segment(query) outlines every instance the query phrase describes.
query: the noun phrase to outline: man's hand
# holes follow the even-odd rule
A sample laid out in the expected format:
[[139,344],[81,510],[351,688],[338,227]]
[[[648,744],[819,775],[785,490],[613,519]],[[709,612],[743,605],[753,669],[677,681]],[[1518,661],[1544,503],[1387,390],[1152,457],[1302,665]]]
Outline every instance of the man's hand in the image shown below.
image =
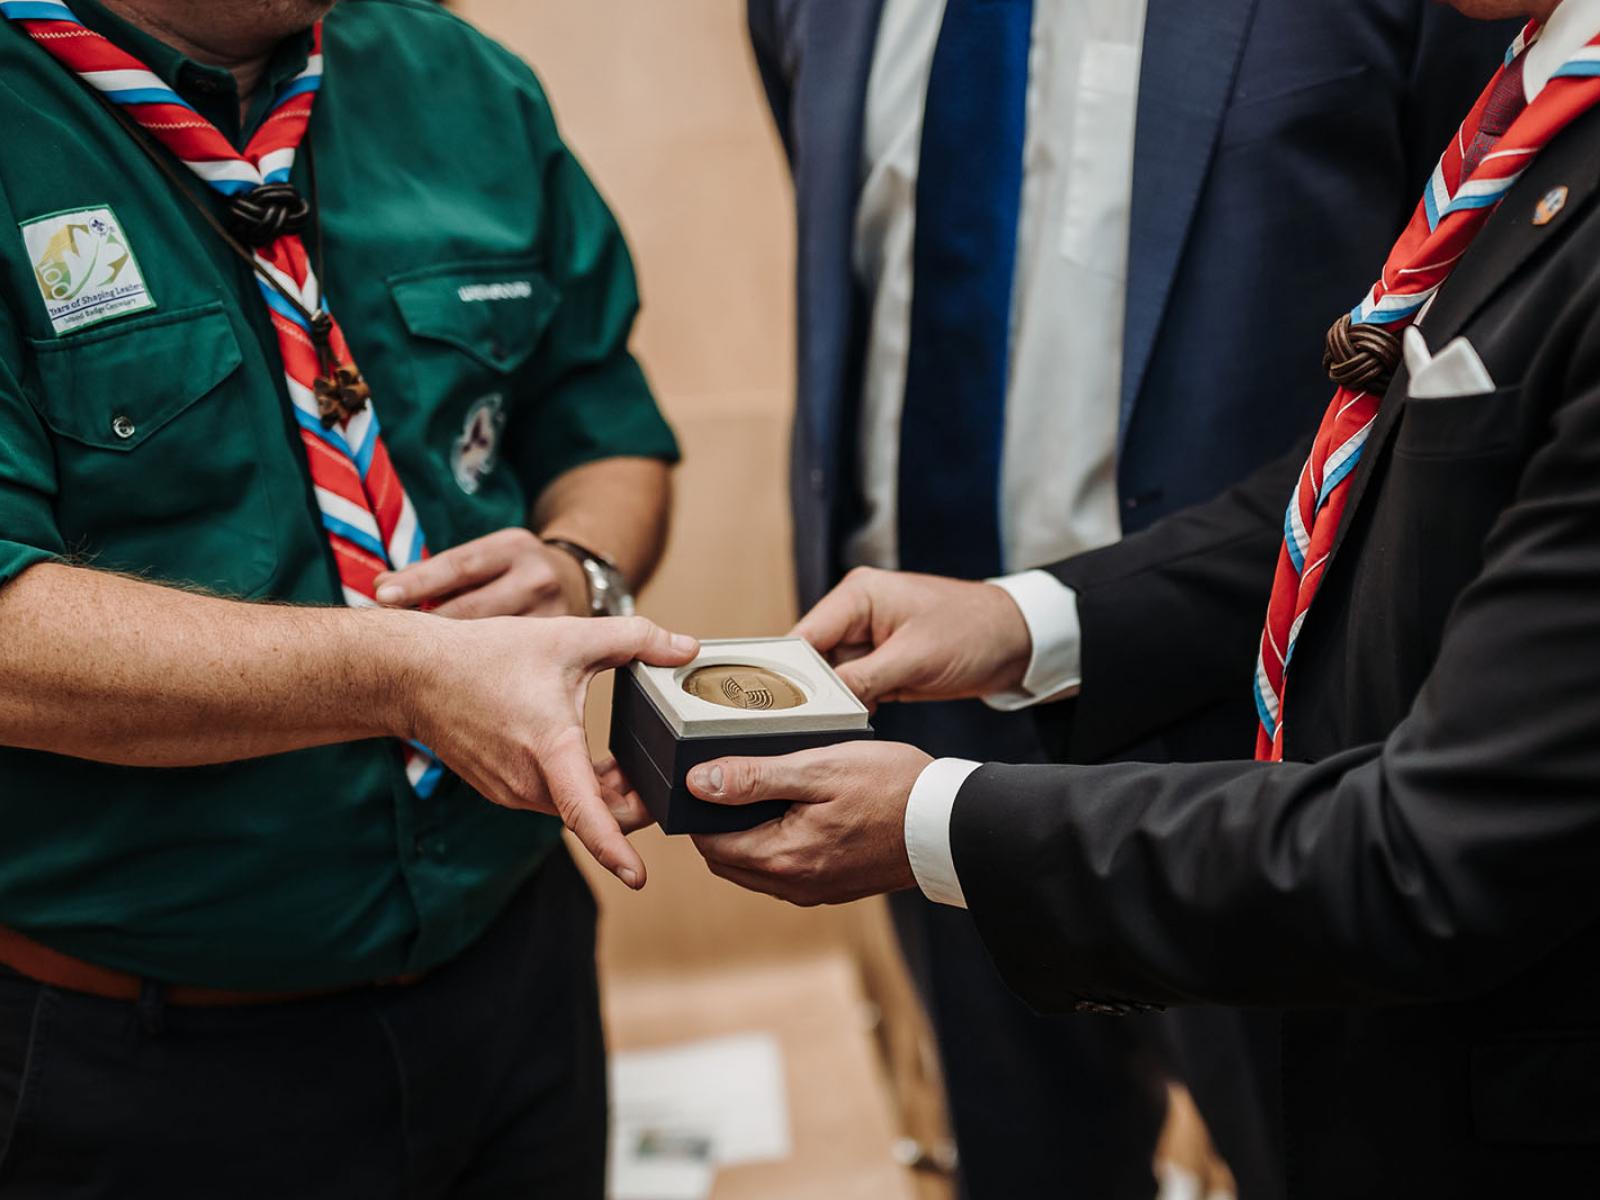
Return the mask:
[[714,874],[754,891],[769,894],[801,906],[844,902],[917,886],[907,855],[904,834],[905,813],[912,787],[931,758],[910,745],[858,742],[768,759],[725,758],[695,768],[687,778],[691,792],[703,800],[733,806],[780,799],[796,802],[781,818],[745,832],[698,836],[693,839]]
[[656,819],[613,758],[609,757],[595,764],[594,770],[611,813],[624,834],[629,835],[656,823]]
[[376,581],[378,602],[392,608],[428,608],[438,615],[462,620],[501,616],[546,616],[585,615],[588,610],[587,584],[581,566],[569,553],[546,545],[537,535],[524,528],[507,528],[451,548],[400,571],[380,575]]
[[503,806],[556,814],[597,860],[632,889],[643,887],[646,868],[624,834],[649,820],[637,795],[630,795],[614,765],[596,769],[588,754],[583,721],[588,686],[597,673],[638,659],[656,666],[681,666],[699,651],[694,638],[669,634],[643,618],[553,619],[495,618],[461,623],[416,617],[403,658],[415,665],[405,678],[401,735],[427,745],[446,765],[487,798]]
[[1026,673],[1032,651],[1031,635],[1019,609],[1007,593],[994,585],[862,568],[853,571],[802,620],[792,632],[807,639],[835,665],[842,680],[869,707],[883,701],[975,698],[1017,688]]

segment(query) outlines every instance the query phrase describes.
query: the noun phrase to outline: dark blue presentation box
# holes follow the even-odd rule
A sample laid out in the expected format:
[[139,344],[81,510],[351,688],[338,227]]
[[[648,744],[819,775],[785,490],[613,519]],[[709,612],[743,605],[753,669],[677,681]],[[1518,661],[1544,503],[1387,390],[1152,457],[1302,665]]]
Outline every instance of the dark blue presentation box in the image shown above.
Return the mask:
[[[685,780],[692,767],[723,756],[768,757],[874,738],[868,713],[807,642],[784,638],[704,642],[700,657],[684,668],[656,668],[635,664],[616,673],[611,726],[611,752],[667,835],[718,833],[749,829],[781,816],[790,802],[779,800],[744,806],[724,806],[703,801],[690,794]],[[780,710],[713,703],[690,694],[682,684],[697,671],[716,666],[745,667],[777,673],[803,695],[803,702]]]

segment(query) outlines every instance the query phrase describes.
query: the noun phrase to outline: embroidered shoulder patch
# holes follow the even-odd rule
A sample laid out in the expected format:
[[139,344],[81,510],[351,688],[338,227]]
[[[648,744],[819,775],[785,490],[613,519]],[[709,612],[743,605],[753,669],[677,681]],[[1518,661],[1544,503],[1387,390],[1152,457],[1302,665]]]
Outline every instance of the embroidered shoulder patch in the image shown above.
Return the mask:
[[156,307],[122,228],[110,209],[104,207],[53,214],[20,225],[31,265],[55,333],[60,335],[116,317]]

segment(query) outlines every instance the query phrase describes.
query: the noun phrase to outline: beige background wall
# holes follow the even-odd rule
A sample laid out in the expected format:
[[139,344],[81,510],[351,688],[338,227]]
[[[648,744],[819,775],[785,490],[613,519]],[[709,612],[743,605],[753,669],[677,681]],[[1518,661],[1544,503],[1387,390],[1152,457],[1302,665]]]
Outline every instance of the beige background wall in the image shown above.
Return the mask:
[[[783,633],[794,621],[785,487],[788,426],[792,403],[792,207],[786,170],[744,44],[741,0],[463,0],[456,8],[529,59],[544,80],[566,137],[618,215],[634,252],[644,304],[634,345],[684,446],[672,540],[663,568],[641,601],[643,612],[674,629],[716,637]],[[709,880],[691,847],[646,835],[642,849],[653,871],[650,889],[638,905],[612,890],[608,959],[631,967],[725,958],[731,952],[791,953],[798,944],[825,944],[838,939],[838,914],[801,914]],[[609,696],[602,687],[594,716],[604,718]],[[690,923],[677,919],[685,906],[698,911]]]

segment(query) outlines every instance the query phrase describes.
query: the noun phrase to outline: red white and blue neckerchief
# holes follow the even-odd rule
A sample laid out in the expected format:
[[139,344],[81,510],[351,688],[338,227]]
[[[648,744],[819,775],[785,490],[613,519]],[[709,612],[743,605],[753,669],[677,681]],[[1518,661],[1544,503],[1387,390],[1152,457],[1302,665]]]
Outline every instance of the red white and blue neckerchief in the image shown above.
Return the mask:
[[[1552,137],[1600,101],[1600,35],[1593,39],[1562,65],[1470,175],[1464,178],[1463,159],[1478,138],[1490,100],[1512,63],[1539,37],[1540,25],[1533,21],[1515,40],[1502,66],[1443,155],[1412,218],[1388,258],[1381,277],[1351,315],[1352,325],[1381,324],[1397,334],[1415,322],[1508,192]],[[1300,475],[1285,518],[1285,543],[1279,556],[1254,682],[1259,722],[1256,757],[1270,762],[1283,759],[1283,706],[1286,670],[1298,635],[1321,582],[1349,494],[1352,479],[1383,397],[1376,391],[1340,387],[1322,419],[1309,460]]]
[[[420,523],[381,438],[378,420],[370,404],[326,428],[314,388],[325,367],[304,314],[327,313],[327,305],[301,237],[289,233],[255,249],[255,267],[300,303],[299,312],[265,279],[257,279],[273,325],[321,519],[348,606],[374,606],[376,576],[423,560],[428,555]],[[141,62],[80,22],[68,5],[57,0],[0,0],[0,15],[15,22],[43,49],[110,101],[220,195],[230,198],[263,185],[287,183],[309,122],[322,76],[322,27],[317,23],[306,69],[281,87],[270,110],[243,152]],[[420,746],[405,747],[407,777],[419,796],[432,795],[444,773],[441,764]],[[338,365],[354,361],[340,328],[333,322],[327,345]]]

